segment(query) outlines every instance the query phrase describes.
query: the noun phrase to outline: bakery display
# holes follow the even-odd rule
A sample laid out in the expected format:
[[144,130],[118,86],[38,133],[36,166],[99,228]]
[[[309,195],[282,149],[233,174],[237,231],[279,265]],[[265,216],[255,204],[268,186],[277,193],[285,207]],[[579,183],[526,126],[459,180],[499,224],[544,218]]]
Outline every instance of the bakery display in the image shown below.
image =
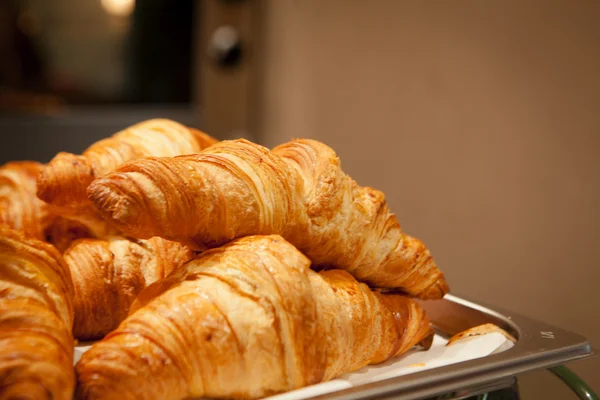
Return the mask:
[[[269,149],[243,139],[220,142],[200,131],[163,118],[141,122],[91,146],[80,155],[59,152],[46,166],[35,162],[13,162],[0,167],[0,345],[0,399],[24,396],[28,398],[85,399],[178,399],[198,397],[254,399],[324,382],[371,364],[379,364],[418,346],[428,349],[434,334],[425,312],[414,299],[441,299],[450,289],[424,242],[404,233],[380,190],[360,186],[341,169],[341,163],[333,149],[315,140],[300,139]],[[76,341],[96,341],[73,369],[73,346]]]

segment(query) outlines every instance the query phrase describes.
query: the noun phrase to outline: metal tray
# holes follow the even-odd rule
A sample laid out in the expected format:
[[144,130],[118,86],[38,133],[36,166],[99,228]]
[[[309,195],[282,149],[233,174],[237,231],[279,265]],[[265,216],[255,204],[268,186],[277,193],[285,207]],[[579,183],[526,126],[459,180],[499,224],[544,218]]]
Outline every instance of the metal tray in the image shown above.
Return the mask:
[[515,376],[531,370],[547,368],[595,355],[588,341],[582,336],[496,307],[492,309],[452,295],[448,295],[442,300],[420,302],[427,312],[436,330],[443,336],[450,336],[475,326],[487,323],[493,323],[507,331],[517,339],[515,346],[508,350],[482,358],[379,381],[312,397],[311,399],[422,399],[443,395],[447,398],[457,399],[511,386],[514,382]]

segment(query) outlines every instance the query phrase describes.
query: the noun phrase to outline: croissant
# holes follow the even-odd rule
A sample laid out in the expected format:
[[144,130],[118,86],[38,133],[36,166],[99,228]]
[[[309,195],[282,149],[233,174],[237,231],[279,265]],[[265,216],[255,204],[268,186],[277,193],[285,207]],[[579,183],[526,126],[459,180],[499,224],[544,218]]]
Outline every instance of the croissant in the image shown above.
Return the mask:
[[90,228],[94,235],[101,237],[116,233],[101,220],[87,199],[85,190],[95,177],[101,177],[126,161],[147,156],[172,156],[196,153],[216,142],[214,138],[200,131],[186,127],[176,122],[164,119],[154,119],[139,123],[117,133],[111,137],[97,142],[91,146],[80,155],[63,152],[59,153],[42,169],[37,182],[37,196],[51,205],[55,213],[80,221]]
[[91,233],[86,227],[76,222],[57,216],[52,213],[48,204],[37,198],[36,193],[36,179],[43,165],[33,161],[9,162],[0,168],[0,224],[24,233],[26,236],[49,242],[55,246],[59,251],[64,251],[75,238],[90,237]]
[[178,399],[205,396],[211,398],[257,398],[328,380],[370,364],[380,363],[420,343],[426,347],[430,346],[433,333],[424,311],[412,300],[399,294],[381,294],[356,281],[349,273],[341,270],[329,270],[318,273],[310,269],[310,261],[294,247],[277,235],[245,237],[204,253],[173,273],[166,279],[150,286],[139,295],[129,317],[116,329],[85,353],[76,366],[78,378],[77,397],[83,399]]
[[73,339],[71,335],[71,328],[73,317],[72,299],[73,289],[68,269],[57,250],[50,245],[25,236],[21,233],[5,227],[0,228],[0,399],[53,399],[68,400],[72,399],[75,382],[73,367]]
[[49,206],[36,197],[36,179],[42,167],[40,163],[32,161],[23,161],[21,162],[11,162],[0,167],[0,223],[16,230],[23,232],[27,236],[41,240],[45,240],[45,231],[52,222],[55,217],[50,213]]
[[83,340],[99,339],[115,328],[127,315],[131,304],[142,289],[151,283],[164,278],[173,270],[192,258],[193,254],[189,248],[181,244],[160,238],[154,238],[147,240],[132,240],[116,237],[107,240],[81,239],[76,241],[66,250],[64,257],[73,277],[74,291],[74,305],[75,317],[73,327],[73,335],[77,338]]
[[58,216],[53,221],[46,229],[45,234],[46,243],[47,242],[53,245],[62,253],[77,239],[88,238],[93,238],[94,236],[86,226],[78,222],[63,217]]
[[410,295],[426,299],[441,298],[448,290],[443,274],[437,267],[429,251],[421,241],[403,233],[395,216],[390,212],[382,192],[366,187],[361,187],[341,170],[339,159],[331,148],[315,140],[297,140],[278,147],[272,151],[244,140],[221,142],[198,154],[171,158],[147,158],[124,164],[112,173],[94,181],[88,188],[89,197],[106,219],[128,234],[142,238],[158,236],[194,244],[200,248],[217,246],[237,237],[256,234],[280,234],[303,252],[318,266],[332,266],[346,270],[360,280],[376,287],[401,289]]

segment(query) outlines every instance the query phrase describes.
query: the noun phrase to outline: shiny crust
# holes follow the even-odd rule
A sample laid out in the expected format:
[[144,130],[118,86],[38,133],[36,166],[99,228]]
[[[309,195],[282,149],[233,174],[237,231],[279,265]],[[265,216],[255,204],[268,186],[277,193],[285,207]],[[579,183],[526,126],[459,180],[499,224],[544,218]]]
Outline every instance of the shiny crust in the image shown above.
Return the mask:
[[105,236],[114,233],[99,217],[87,199],[86,188],[94,178],[103,176],[123,163],[140,157],[151,156],[162,157],[196,153],[216,142],[214,138],[198,130],[186,127],[176,122],[164,119],[152,119],[134,125],[106,139],[96,142],[80,155],[62,152],[57,154],[52,161],[43,168],[39,176],[37,194],[39,198],[51,204],[55,213],[77,220],[86,225],[97,236]]
[[45,231],[55,218],[51,215],[48,205],[36,197],[36,179],[42,167],[39,163],[31,161],[11,162],[0,167],[0,224],[22,232],[27,236],[41,240],[45,240]]
[[73,318],[72,298],[73,288],[68,269],[57,250],[51,246],[34,239],[26,238],[22,233],[0,226],[0,399],[14,399],[18,398],[71,400],[76,379],[72,370],[73,357],[73,339],[70,332]]
[[93,182],[88,189],[89,197],[105,218],[123,231],[135,237],[146,238],[154,236],[196,244],[199,248],[219,246],[236,237],[257,234],[280,234],[306,254],[316,266],[332,266],[346,270],[360,280],[376,287],[400,289],[410,295],[426,299],[440,298],[449,291],[443,274],[437,267],[426,246],[419,240],[403,233],[396,217],[389,210],[383,193],[367,187],[361,187],[341,170],[339,159],[331,148],[315,140],[297,140],[278,147],[272,151],[244,140],[220,142],[199,154],[169,158],[147,158],[124,164],[112,173]]
[[132,308],[131,314],[120,326],[86,352],[76,366],[78,377],[77,397],[88,399],[175,399],[205,396],[211,398],[257,398],[324,381],[373,363],[381,362],[429,339],[433,334],[426,316],[415,302],[398,294],[379,294],[358,282],[348,272],[333,270],[317,273],[311,270],[309,260],[279,235],[240,238],[222,247],[205,252],[168,277],[144,290]]
[[91,340],[101,338],[116,327],[128,314],[131,304],[140,291],[148,285],[164,278],[173,270],[192,258],[193,254],[189,248],[181,244],[160,238],[153,238],[149,240],[132,240],[116,237],[108,240],[82,239],[76,241],[64,254],[65,260],[71,271],[75,291],[74,302],[75,318],[73,328],[73,335],[80,340]]

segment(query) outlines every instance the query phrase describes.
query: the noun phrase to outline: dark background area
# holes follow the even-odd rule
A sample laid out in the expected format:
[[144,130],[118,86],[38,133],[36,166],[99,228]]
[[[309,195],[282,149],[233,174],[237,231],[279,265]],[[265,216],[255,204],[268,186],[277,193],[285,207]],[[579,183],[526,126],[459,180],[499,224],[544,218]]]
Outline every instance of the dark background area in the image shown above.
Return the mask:
[[193,78],[192,62],[194,19],[197,14],[197,2],[193,0],[164,1],[160,0],[80,0],[76,2],[65,0],[2,0],[0,6],[0,163],[15,159],[30,159],[47,162],[57,151],[80,152],[93,142],[141,120],[156,117],[172,118],[189,125],[198,125],[198,114],[193,110],[192,97]]

